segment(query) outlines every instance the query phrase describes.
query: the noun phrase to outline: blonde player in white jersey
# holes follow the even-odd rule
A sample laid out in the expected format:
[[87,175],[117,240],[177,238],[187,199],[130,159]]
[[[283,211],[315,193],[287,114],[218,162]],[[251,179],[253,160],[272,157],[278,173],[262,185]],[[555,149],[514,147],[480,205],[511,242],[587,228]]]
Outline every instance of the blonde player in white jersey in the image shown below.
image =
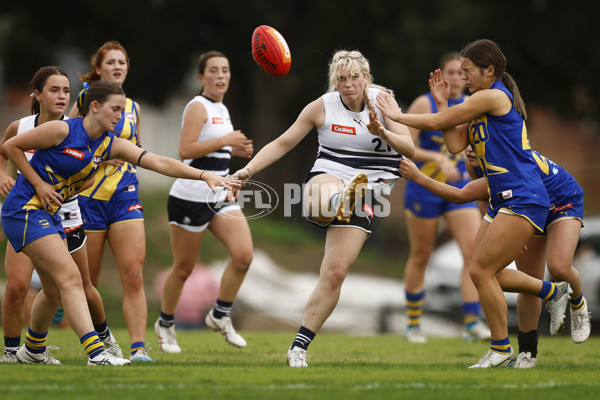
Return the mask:
[[[5,350],[0,362],[18,362],[16,354],[20,346],[21,330],[24,323],[25,297],[29,288],[34,268],[30,259],[22,252],[16,253],[8,241],[6,252],[5,268],[7,277],[6,290],[2,306],[2,317],[4,334]],[[70,89],[68,77],[60,67],[48,66],[39,69],[32,79],[32,115],[13,122],[8,128],[0,144],[21,133],[30,130],[47,121],[65,119],[64,113],[69,103]],[[70,253],[79,267],[90,311],[94,324],[107,326],[101,338],[110,353],[119,358],[123,355],[107,325],[101,296],[91,283],[89,273],[85,243],[86,238],[76,195],[64,202],[59,212],[65,232]],[[6,159],[0,155],[0,190],[3,195],[7,195],[15,181],[6,172]],[[43,302],[47,300],[43,292],[40,292],[36,301]],[[33,155],[34,151],[26,151],[26,156],[29,161]],[[45,357],[44,360],[52,364],[52,358]],[[54,315],[51,309],[48,314],[50,318]]]
[[383,117],[375,107],[378,92],[389,90],[373,84],[368,61],[359,51],[342,51],[334,54],[329,66],[329,92],[307,105],[292,126],[279,137],[264,147],[245,168],[236,172],[233,176],[245,180],[278,160],[293,148],[315,127],[318,133],[319,149],[317,159],[307,178],[304,194],[305,213],[310,221],[327,228],[325,251],[320,270],[320,279],[306,305],[300,329],[287,354],[287,362],[290,367],[307,367],[307,348],[336,306],[345,277],[371,231],[370,224],[376,214],[381,217],[385,210],[381,200],[390,205],[381,195],[389,193],[396,180],[401,176],[394,170],[403,156],[411,157],[415,150],[408,128]]
[[[224,190],[215,195],[206,183],[187,179],[177,179],[171,188],[167,205],[171,231],[171,241],[174,263],[165,281],[162,294],[161,313],[155,324],[155,330],[162,352],[177,353],[182,351],[176,339],[175,324],[175,309],[179,301],[185,282],[192,272],[197,260],[204,234],[207,228],[225,245],[230,255],[230,259],[222,275],[218,296],[214,306],[207,314],[205,322],[208,327],[223,334],[226,342],[238,347],[246,347],[246,341],[234,329],[230,315],[232,306],[252,260],[253,248],[250,230],[239,205],[229,203],[219,206]],[[222,52],[211,51],[200,55],[198,67],[199,79],[202,85],[199,95],[190,101],[184,109],[179,153],[185,164],[222,176],[228,175],[231,155],[251,158],[253,152],[252,142],[240,130],[234,130],[227,108],[222,102],[229,85],[231,75],[229,61]]]

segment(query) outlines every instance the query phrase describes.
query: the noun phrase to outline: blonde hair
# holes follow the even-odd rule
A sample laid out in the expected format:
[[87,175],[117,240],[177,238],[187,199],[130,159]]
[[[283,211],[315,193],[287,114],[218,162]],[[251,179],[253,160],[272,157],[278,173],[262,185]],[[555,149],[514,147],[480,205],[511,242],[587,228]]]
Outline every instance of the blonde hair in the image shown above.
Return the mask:
[[335,92],[337,89],[338,78],[344,74],[353,74],[358,73],[362,74],[367,78],[367,82],[363,96],[366,107],[372,112],[376,111],[368,94],[368,88],[377,88],[394,95],[392,90],[379,85],[372,84],[373,79],[370,73],[370,65],[368,60],[358,51],[339,50],[334,53],[329,65],[329,84],[327,92]]

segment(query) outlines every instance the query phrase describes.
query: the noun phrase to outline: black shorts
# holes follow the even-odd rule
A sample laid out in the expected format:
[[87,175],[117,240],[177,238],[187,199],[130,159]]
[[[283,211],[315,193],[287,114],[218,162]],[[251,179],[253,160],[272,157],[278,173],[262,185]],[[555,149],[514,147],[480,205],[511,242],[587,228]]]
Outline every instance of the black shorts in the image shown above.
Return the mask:
[[169,223],[179,226],[191,232],[203,232],[208,226],[213,217],[234,209],[240,209],[239,205],[229,203],[219,204],[213,203],[195,202],[181,199],[170,195],[167,203],[167,207]]
[[[305,217],[308,221],[322,228],[327,228],[331,226],[338,227],[352,227],[360,229],[370,235],[372,232],[372,225],[375,217],[374,212],[375,207],[381,207],[382,203],[377,198],[372,190],[367,189],[363,198],[356,203],[355,207],[348,223],[342,222],[335,217],[331,223],[323,225],[306,216]],[[307,183],[315,176],[326,173],[318,171],[309,173],[304,181]]]
[[65,233],[69,252],[72,253],[82,248],[85,243],[86,239],[85,232],[83,226],[77,226],[76,228],[72,229]]

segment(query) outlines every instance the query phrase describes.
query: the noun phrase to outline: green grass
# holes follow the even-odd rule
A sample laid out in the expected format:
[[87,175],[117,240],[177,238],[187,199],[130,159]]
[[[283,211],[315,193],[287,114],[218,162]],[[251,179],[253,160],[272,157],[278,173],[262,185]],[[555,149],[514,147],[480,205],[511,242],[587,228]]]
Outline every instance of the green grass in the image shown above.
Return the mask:
[[[487,343],[465,344],[457,338],[431,338],[426,345],[410,345],[397,336],[375,336],[363,337],[321,332],[311,346],[309,368],[293,369],[285,366],[285,353],[294,333],[245,332],[249,345],[245,350],[229,347],[217,333],[202,331],[181,331],[177,334],[184,353],[175,355],[158,352],[154,334],[149,331],[148,336],[156,362],[120,368],[110,367],[86,367],[84,354],[72,331],[52,329],[48,344],[61,346],[59,350],[53,350],[53,355],[63,362],[62,366],[0,365],[1,399],[105,399],[109,398],[128,399],[158,398],[233,399],[375,399],[401,398],[425,400],[442,398],[449,399],[587,399],[596,398],[600,387],[600,338],[594,337],[582,345],[574,345],[568,336],[541,338],[538,368],[530,370],[470,370],[466,367],[475,362],[487,349]],[[116,330],[116,337],[125,343],[128,334],[123,330]]]

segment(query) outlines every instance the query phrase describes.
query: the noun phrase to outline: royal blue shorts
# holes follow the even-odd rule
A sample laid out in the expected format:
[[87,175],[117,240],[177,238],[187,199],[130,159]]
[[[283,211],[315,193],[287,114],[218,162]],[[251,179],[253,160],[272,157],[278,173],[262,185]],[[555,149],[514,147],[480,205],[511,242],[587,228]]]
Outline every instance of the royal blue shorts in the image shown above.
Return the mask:
[[[430,191],[412,181],[407,181],[405,191],[405,210],[409,211],[416,216],[420,218],[438,218],[447,213],[452,211],[464,209],[478,208],[476,202],[470,202],[462,204],[456,204],[443,199],[430,192]],[[467,179],[451,185],[456,187],[461,188],[469,182]]]
[[21,209],[3,209],[1,219],[2,229],[16,252],[21,251],[24,246],[36,240],[48,235],[57,234],[64,240],[66,236],[59,215],[52,215],[45,211],[37,209],[31,209],[27,210]]
[[85,231],[102,231],[107,230],[109,226],[118,223],[134,221],[138,220],[143,222],[143,208],[138,198],[134,199],[117,201],[107,201],[92,199],[87,197],[79,196],[78,198],[80,207]]
[[517,204],[505,204],[497,210],[493,210],[490,205],[484,219],[491,222],[499,212],[520,216],[528,220],[533,225],[536,230],[536,234],[543,232],[548,214],[548,208],[540,205],[532,204],[519,205]]

